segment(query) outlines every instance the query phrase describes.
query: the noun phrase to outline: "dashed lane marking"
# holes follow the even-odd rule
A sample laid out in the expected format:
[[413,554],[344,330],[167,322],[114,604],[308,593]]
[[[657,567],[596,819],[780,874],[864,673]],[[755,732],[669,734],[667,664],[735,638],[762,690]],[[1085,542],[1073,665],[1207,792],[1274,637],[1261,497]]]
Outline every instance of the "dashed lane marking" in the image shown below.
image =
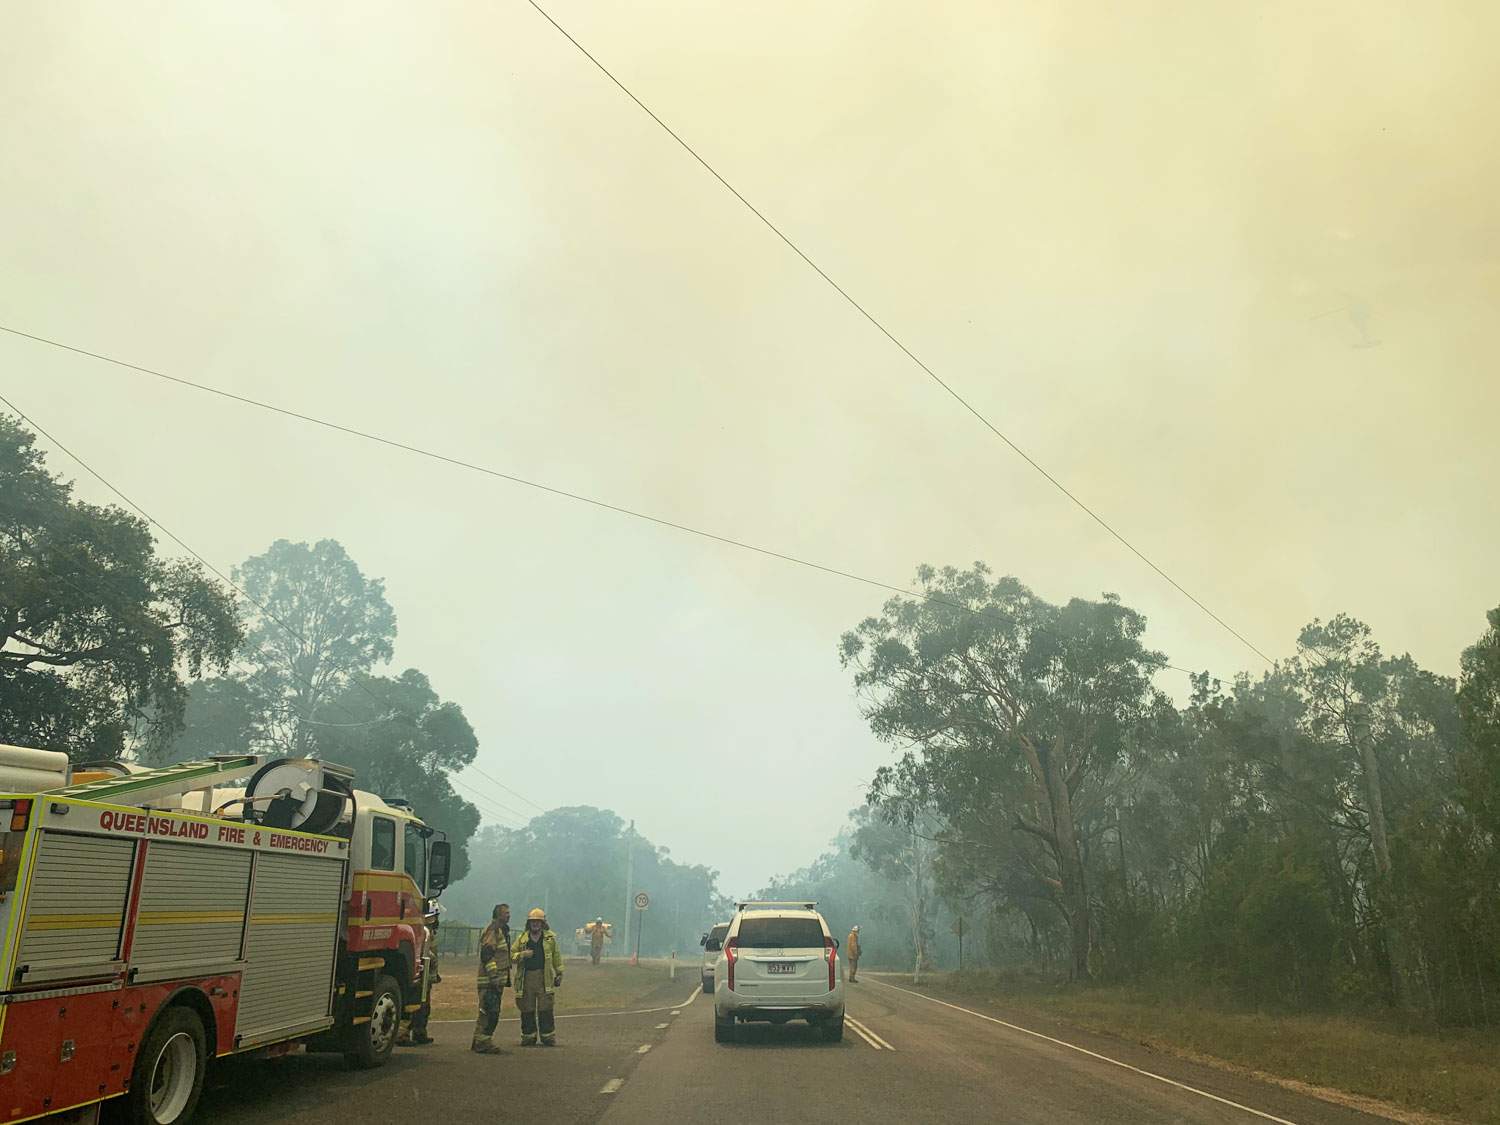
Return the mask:
[[657,1023],[656,1028],[658,1030],[665,1029],[670,1026],[670,1022]]
[[620,1078],[610,1078],[604,1085],[598,1093],[606,1095],[615,1093],[622,1087],[624,1079]]
[[892,1051],[896,1050],[893,1046],[870,1027],[854,1019],[846,1014],[846,1022],[853,1026],[855,1030],[873,1042],[877,1049]]
[[642,1055],[650,1051],[652,1044],[642,1044],[636,1050],[636,1054]]
[[1079,1053],[1176,1088],[1237,1109],[1277,1125],[1297,1125],[1291,1121],[1248,1106],[1067,1042],[936,998],[916,991],[889,984],[883,981],[873,980],[877,985],[926,1000],[936,1004]]

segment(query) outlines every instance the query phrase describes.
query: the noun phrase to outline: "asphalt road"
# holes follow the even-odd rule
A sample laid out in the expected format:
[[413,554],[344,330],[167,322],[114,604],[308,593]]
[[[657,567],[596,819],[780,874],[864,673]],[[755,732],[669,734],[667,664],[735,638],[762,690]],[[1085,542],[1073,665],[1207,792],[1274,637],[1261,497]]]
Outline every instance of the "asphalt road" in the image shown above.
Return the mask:
[[[469,1050],[473,1020],[432,1022],[433,1046],[397,1048],[387,1065],[372,1071],[349,1071],[338,1056],[299,1054],[271,1060],[226,1060],[211,1070],[195,1121],[217,1125],[324,1125],[397,1119],[442,1125],[520,1120],[530,1116],[550,1124],[598,1121],[611,1099],[601,1091],[614,1080],[623,1081],[643,1058],[642,1044],[660,1042],[675,1020],[693,1010],[689,1002],[697,983],[697,974],[685,974],[621,1013],[581,1015],[567,1012],[567,989],[562,990],[557,1023],[558,1047],[519,1047],[519,1027],[510,991],[504,995],[504,1017],[494,1037],[506,1054],[480,1057]],[[708,1010],[700,998],[696,1007]]]
[[650,1010],[627,1014],[585,1015],[558,1021],[562,1045],[552,1050],[514,1046],[515,1023],[501,1024],[508,1055],[490,1059],[468,1053],[468,1024],[435,1025],[436,1046],[401,1050],[389,1066],[374,1072],[349,1072],[336,1059],[312,1056],[230,1064],[219,1071],[200,1110],[200,1121],[324,1125],[341,1113],[367,1118],[379,1105],[448,1124],[534,1114],[552,1122],[650,1123],[728,1119],[762,1122],[831,1120],[992,1121],[1023,1123],[1175,1122],[1212,1123],[1290,1122],[1299,1125],[1363,1125],[1386,1120],[1262,1082],[1167,1056],[1118,1040],[1021,1020],[1008,1027],[992,1012],[958,1009],[871,977],[849,987],[849,1022],[841,1044],[826,1044],[805,1025],[752,1026],[735,1045],[713,1043],[711,1005],[702,997],[684,1005],[689,985],[679,981],[642,1004]]

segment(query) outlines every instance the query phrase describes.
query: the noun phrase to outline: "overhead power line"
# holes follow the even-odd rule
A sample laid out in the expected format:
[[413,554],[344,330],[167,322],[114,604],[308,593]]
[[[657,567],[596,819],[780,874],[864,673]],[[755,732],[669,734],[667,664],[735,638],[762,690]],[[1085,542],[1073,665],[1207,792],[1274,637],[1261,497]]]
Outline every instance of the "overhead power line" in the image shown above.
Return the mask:
[[[247,592],[202,555],[129,497],[81,456],[19,408],[12,400],[0,393],[0,402],[73,460],[107,489],[194,558],[246,601],[260,610],[266,617],[304,645],[308,644],[307,639],[296,629]],[[298,714],[298,719],[317,726],[334,727],[362,727],[389,720],[388,714],[374,720],[334,723],[323,722]],[[361,679],[355,678],[350,681],[360,688],[383,710],[387,702],[381,699]],[[509,787],[490,778],[492,782],[530,804],[535,804]],[[77,590],[77,586],[56,571],[46,568],[49,572]],[[351,719],[355,719],[355,715],[335,699],[333,703]],[[316,690],[313,684],[293,671],[293,675],[307,688]],[[510,814],[526,820],[526,815],[511,810]],[[472,792],[478,792],[467,786],[462,786]]]
[[[532,814],[526,813],[491,795],[486,798],[493,805],[504,810],[508,816],[513,816],[523,823],[527,822],[532,818]],[[466,768],[472,770],[472,766]]]
[[466,767],[500,788],[510,793],[525,803],[544,813],[549,810],[537,804],[514,789],[490,775],[485,771],[472,764]]
[[511,818],[518,815],[512,812],[502,812],[492,803],[492,799],[475,788],[450,775],[449,780],[452,784],[469,793],[478,807],[483,811],[494,817],[501,823],[502,827],[513,830],[524,826],[525,817],[520,817],[520,823],[510,823]]
[[[905,587],[609,502],[505,472],[416,445],[194,381],[0,324],[1,331],[227,400],[465,470],[622,515],[881,590],[922,600],[979,616],[984,612],[939,595]],[[126,498],[80,459],[80,464],[119,496]],[[137,507],[142,516],[150,520],[149,515]],[[1167,665],[1190,675],[1195,673]]]
[[1040,475],[1059,492],[1147,566],[1222,628],[1268,664],[1275,663],[1271,658],[1176,580],[1018,444],[936,372],[814,260],[786,233],[732,184],[710,163],[535,0],[528,0],[530,5],[606,77],[841,297],[926,375],[930,380]]

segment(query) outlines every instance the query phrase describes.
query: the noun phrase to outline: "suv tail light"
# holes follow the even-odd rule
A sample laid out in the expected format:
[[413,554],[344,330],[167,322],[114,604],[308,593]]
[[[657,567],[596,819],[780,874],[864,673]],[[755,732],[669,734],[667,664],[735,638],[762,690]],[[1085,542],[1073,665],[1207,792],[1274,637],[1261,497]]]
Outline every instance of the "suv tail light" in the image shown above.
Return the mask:
[[834,939],[830,936],[824,936],[825,958],[828,965],[828,992],[833,992],[836,987],[836,952]]
[[724,942],[723,949],[727,965],[727,978],[726,985],[729,991],[733,991],[735,983],[735,969],[738,951],[738,938],[734,937]]

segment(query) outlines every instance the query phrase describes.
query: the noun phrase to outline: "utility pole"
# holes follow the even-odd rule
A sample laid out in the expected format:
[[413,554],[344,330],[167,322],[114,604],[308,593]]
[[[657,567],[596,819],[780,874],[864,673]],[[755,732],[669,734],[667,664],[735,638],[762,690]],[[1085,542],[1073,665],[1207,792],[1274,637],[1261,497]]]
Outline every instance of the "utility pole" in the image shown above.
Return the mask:
[[625,895],[624,899],[625,907],[623,923],[624,927],[622,950],[627,952],[630,948],[631,916],[634,911],[633,866],[633,840],[635,832],[633,819],[631,821],[625,839],[627,865],[626,863]]

